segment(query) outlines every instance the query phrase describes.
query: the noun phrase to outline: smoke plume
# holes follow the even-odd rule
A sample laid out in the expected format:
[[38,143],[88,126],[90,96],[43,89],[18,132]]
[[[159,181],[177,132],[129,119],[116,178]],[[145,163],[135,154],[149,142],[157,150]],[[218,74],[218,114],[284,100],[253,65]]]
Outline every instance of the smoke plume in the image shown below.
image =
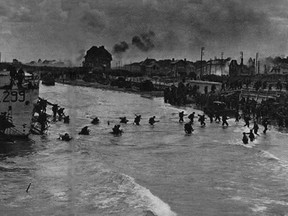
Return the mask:
[[113,53],[118,54],[124,53],[125,51],[129,49],[129,46],[127,42],[123,41],[119,43],[114,45],[113,48]]
[[132,45],[134,45],[139,49],[142,51],[146,52],[154,48],[155,46],[153,42],[153,38],[155,37],[155,33],[152,31],[147,32],[149,33],[143,33],[139,36],[134,36],[132,39]]
[[[0,20],[1,24],[0,37],[0,46],[2,54],[9,60],[16,58],[23,61],[29,61],[40,58],[45,59],[63,59],[70,58],[74,60],[78,57],[78,51],[84,48],[88,50],[92,45],[99,46],[104,45],[110,52],[114,50],[116,56],[120,54],[128,61],[139,60],[147,57],[147,51],[151,58],[186,58],[194,60],[199,59],[199,49],[205,45],[205,60],[218,55],[222,52],[231,57],[239,56],[239,52],[243,51],[247,57],[254,56],[257,51],[263,56],[283,54],[288,55],[287,37],[288,33],[288,0],[282,0],[198,0],[101,0],[12,0],[6,1],[0,0]],[[121,42],[119,47],[114,44],[119,41],[127,41],[128,48]]]

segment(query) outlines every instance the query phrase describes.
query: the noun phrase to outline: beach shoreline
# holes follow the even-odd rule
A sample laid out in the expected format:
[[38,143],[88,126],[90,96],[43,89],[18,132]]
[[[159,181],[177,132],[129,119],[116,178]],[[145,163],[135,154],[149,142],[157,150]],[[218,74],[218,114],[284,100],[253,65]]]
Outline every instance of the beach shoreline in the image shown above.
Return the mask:
[[61,80],[57,80],[56,82],[60,84],[64,84],[68,85],[79,86],[95,88],[105,90],[117,91],[121,92],[132,93],[140,95],[148,98],[149,97],[164,97],[164,91],[160,90],[154,91],[142,91],[135,89],[120,88],[116,86],[106,85],[96,82],[86,82],[82,80],[78,79],[79,80],[64,80],[64,82]]

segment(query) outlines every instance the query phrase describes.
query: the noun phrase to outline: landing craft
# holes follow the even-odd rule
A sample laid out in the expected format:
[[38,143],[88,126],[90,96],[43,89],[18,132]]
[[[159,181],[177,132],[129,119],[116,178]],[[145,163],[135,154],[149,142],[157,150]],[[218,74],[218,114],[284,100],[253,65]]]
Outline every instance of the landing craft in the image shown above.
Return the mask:
[[48,86],[55,86],[55,80],[52,74],[50,73],[46,74],[42,77],[42,84]]
[[[17,72],[12,73],[8,71],[0,71],[0,126],[1,124],[0,133],[0,137],[3,139],[9,139],[27,138],[30,133],[32,123],[34,104],[38,100],[39,92],[39,80],[37,79],[31,74],[25,72],[21,69]],[[21,74],[19,71],[21,70]]]

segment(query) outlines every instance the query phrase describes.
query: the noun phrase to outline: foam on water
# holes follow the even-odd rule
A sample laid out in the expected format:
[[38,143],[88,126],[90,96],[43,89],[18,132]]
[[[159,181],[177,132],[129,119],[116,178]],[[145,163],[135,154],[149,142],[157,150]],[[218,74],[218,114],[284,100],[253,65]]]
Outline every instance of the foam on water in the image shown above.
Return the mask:
[[263,213],[267,210],[270,205],[282,206],[284,207],[288,206],[288,203],[284,201],[270,199],[267,197],[259,198],[261,199],[255,198],[245,197],[237,196],[233,196],[235,197],[231,197],[231,200],[247,204],[249,204],[251,210],[256,213]]
[[263,205],[264,203],[259,200],[255,199],[252,199],[247,197],[235,196],[236,197],[232,197],[231,200],[232,200],[243,203],[248,204],[250,204],[250,207],[249,208],[255,213],[261,213],[259,212],[264,213],[267,209],[268,208],[264,205]]
[[251,207],[252,211],[256,213],[261,212],[263,212],[267,210],[267,207],[259,205],[255,205],[254,207]]
[[263,199],[260,200],[258,200],[264,203],[265,204],[270,204],[268,205],[273,204],[285,206],[288,206],[288,202],[276,200],[272,200],[268,198]]
[[[150,215],[152,215],[151,212],[155,215],[160,216],[176,216],[177,214],[173,212],[168,204],[164,203],[161,199],[156,196],[152,194],[150,190],[140,185],[135,182],[134,178],[131,177],[127,175],[123,174],[124,180],[126,180],[127,181],[126,186],[131,186],[132,189],[133,187],[133,193],[134,191],[136,197],[138,198],[141,203],[146,204],[149,209],[146,210],[146,212],[151,210]],[[135,202],[134,196],[130,201],[131,203]]]
[[229,143],[231,145],[238,145],[242,146],[246,148],[251,148],[255,147],[255,140],[252,142],[247,143],[249,144],[243,144],[242,140],[241,139],[243,138],[240,138],[236,140],[235,139],[233,140],[229,140],[228,144]]
[[274,155],[267,151],[261,150],[259,155],[262,157],[267,158],[269,160],[281,161],[280,160],[280,159]]
[[[288,165],[287,161],[281,159],[277,157],[273,154],[267,151],[263,150],[262,150],[260,151],[259,151],[258,155],[261,157],[265,158],[269,161],[273,162],[277,162],[280,167],[285,168],[286,171],[288,169]],[[283,170],[281,171],[282,173],[283,175]]]
[[247,134],[250,130],[250,128],[244,127],[238,127],[234,129],[233,132],[236,133],[241,133],[246,132]]

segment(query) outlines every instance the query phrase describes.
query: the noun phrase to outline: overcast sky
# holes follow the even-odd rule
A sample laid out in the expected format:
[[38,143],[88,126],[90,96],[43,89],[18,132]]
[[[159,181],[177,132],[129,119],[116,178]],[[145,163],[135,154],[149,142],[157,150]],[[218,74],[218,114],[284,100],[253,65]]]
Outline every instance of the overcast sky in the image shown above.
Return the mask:
[[93,45],[99,46],[104,45],[113,55],[114,63],[121,60],[123,64],[149,57],[158,59],[165,58],[186,58],[194,61],[200,58],[200,48],[205,46],[205,54],[204,59],[214,58],[224,52],[224,56],[239,57],[240,51],[244,51],[244,57],[253,56],[259,51],[260,56],[287,55],[288,21],[288,0],[283,0],[0,0],[0,50],[2,54],[2,60],[11,61],[14,57],[24,62],[41,59],[69,60],[75,64],[79,64],[84,52]]

